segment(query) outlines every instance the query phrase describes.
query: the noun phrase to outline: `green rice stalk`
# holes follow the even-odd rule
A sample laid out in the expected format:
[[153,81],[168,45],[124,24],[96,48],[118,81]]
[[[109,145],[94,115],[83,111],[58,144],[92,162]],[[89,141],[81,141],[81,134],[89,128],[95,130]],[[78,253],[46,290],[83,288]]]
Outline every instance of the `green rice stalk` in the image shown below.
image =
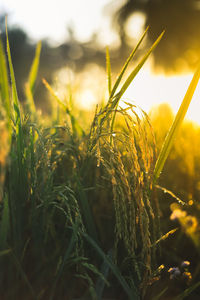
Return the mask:
[[157,160],[156,163],[154,171],[154,183],[155,185],[162,171],[167,158],[168,158],[170,152],[179,129],[181,125],[189,106],[191,101],[197,85],[200,77],[200,62],[199,64],[186,93],[179,109],[177,113],[171,128],[170,129],[167,135],[163,144]]
[[[6,24],[6,37],[7,51],[9,67],[11,80],[12,96],[13,103],[14,107],[14,112],[15,120],[17,131],[18,134],[21,135],[21,117],[19,103],[17,91],[15,78],[12,61],[10,48],[8,36],[7,23]],[[19,137],[20,141],[22,137],[20,135]]]
[[38,42],[36,49],[35,56],[30,70],[28,82],[29,86],[30,89],[32,94],[33,94],[35,86],[37,76],[38,72],[39,64],[40,60],[41,46],[42,46],[41,42],[42,41]]
[[164,31],[163,31],[148,51],[143,57],[140,61],[138,65],[136,67],[131,73],[128,77],[124,84],[123,85],[118,95],[118,101],[119,101],[126,90],[133,80],[144,64],[150,55],[155,49],[159,43],[162,38],[164,34]]
[[[103,109],[100,109],[99,113],[96,113],[94,118],[93,125],[98,124],[95,122],[98,122],[100,126],[97,126],[98,130],[97,136],[101,135],[102,128],[104,123],[107,123],[107,129],[112,133],[114,128],[114,124],[116,115],[116,110],[120,100],[123,95],[146,61],[154,49],[155,49],[162,38],[164,34],[164,30],[151,47],[143,57],[134,69],[130,74],[122,86],[119,92],[116,95],[115,93],[124,74],[130,62],[130,61],[135,53],[147,32],[148,28],[147,28],[140,40],[138,44],[129,57],[126,62],[122,70],[115,83],[108,101],[106,105]],[[95,126],[93,126],[91,134],[91,136],[94,134],[95,130]],[[110,143],[112,144],[113,139],[111,134],[110,139]],[[91,145],[92,150],[94,145]]]
[[9,91],[9,85],[7,69],[5,53],[4,52],[2,42],[0,38],[0,87],[1,85],[0,94],[0,98],[3,105],[7,113],[7,119],[8,125],[11,131],[11,119],[12,121],[11,114],[10,100]]
[[[140,70],[143,66],[146,61],[150,55],[155,49],[162,38],[164,34],[164,31],[163,31],[148,51],[143,57],[135,68],[128,77],[119,92],[120,93],[117,93],[111,105],[112,109],[117,108],[119,102],[121,98],[129,86]],[[114,125],[116,114],[114,111],[111,124],[111,132],[113,132]],[[146,30],[144,34],[146,34]],[[129,64],[129,61],[128,62]],[[111,94],[112,96],[112,93]],[[112,143],[112,140],[111,141]]]
[[147,27],[139,41],[136,46],[131,53],[124,65],[118,77],[110,94],[109,102],[110,100],[111,102],[112,97],[114,96],[117,89],[126,70],[130,62],[134,56],[139,47],[143,40],[146,35],[149,28],[150,27]]
[[[108,126],[101,128],[101,133],[97,139],[97,157],[109,176],[109,180],[112,187],[112,191],[115,213],[115,247],[121,241],[133,262],[132,269],[136,276],[138,281],[145,286],[152,267],[154,249],[150,246],[155,242],[158,237],[155,227],[156,220],[153,204],[150,200],[150,195],[152,184],[152,179],[154,160],[154,154],[152,140],[148,133],[149,123],[145,119],[141,120],[134,111],[135,118],[131,117],[127,110],[119,108],[116,112],[118,117],[124,119],[126,127],[113,133],[113,143],[111,144],[109,140],[111,134]],[[97,121],[95,125],[97,134],[101,124]],[[131,105],[128,109],[133,109]],[[102,118],[99,112],[99,118]],[[140,253],[139,257],[136,256]]]
[[110,56],[109,49],[110,48],[106,47],[106,67],[107,73],[108,87],[109,97],[111,94],[112,85],[111,76],[111,71]]
[[35,56],[33,61],[31,67],[27,84],[26,85],[26,93],[27,99],[29,106],[29,110],[33,115],[36,111],[33,95],[34,95],[34,93],[35,85],[38,72],[40,59],[41,47],[41,40],[37,45],[35,53]]
[[9,197],[9,204],[12,232],[14,244],[16,247],[16,253],[20,254],[20,253],[23,248],[23,233],[24,227],[26,223],[25,219],[26,215],[23,211],[25,207],[25,203],[27,199],[27,167],[25,157],[25,147],[24,143],[25,139],[24,133],[22,129],[22,119],[17,91],[12,61],[10,48],[8,35],[7,24],[6,25],[6,34],[7,54],[11,80],[12,98],[14,113],[13,112],[14,118],[15,132],[16,142],[17,143],[13,142],[11,150],[11,163],[9,175],[9,182],[10,186]]
[[71,122],[73,134],[74,138],[75,137],[78,135],[85,135],[85,133],[84,131],[68,107],[68,106],[61,101],[52,88],[49,84],[45,79],[43,79],[43,83],[47,89],[50,93],[55,99],[65,112],[69,115]]

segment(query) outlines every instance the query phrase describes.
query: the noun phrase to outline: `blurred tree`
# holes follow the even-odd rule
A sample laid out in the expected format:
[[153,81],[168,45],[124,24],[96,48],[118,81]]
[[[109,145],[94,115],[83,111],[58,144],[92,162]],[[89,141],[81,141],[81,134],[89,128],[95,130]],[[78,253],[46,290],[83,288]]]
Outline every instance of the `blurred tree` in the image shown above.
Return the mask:
[[145,26],[150,25],[150,29],[148,35],[150,41],[153,42],[162,30],[165,29],[166,33],[160,44],[154,52],[155,64],[156,67],[162,67],[166,71],[178,72],[185,69],[193,69],[199,57],[200,49],[200,0],[126,0],[125,4],[119,9],[114,18],[120,35],[123,47],[127,45],[126,34],[126,20],[136,12],[142,12],[145,16]]

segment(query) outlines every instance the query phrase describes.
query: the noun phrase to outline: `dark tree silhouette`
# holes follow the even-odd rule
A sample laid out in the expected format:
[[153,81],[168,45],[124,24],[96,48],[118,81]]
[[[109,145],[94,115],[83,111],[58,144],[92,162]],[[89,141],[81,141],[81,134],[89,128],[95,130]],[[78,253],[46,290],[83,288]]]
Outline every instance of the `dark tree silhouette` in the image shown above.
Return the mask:
[[162,30],[165,29],[166,31],[165,35],[162,41],[155,51],[155,65],[164,67],[165,71],[180,71],[181,69],[194,68],[198,60],[200,53],[200,0],[127,0],[125,4],[120,9],[115,16],[115,19],[123,46],[126,46],[125,21],[135,12],[141,12],[145,14],[146,18],[146,25],[150,25],[150,29],[148,34],[149,40],[153,42]]

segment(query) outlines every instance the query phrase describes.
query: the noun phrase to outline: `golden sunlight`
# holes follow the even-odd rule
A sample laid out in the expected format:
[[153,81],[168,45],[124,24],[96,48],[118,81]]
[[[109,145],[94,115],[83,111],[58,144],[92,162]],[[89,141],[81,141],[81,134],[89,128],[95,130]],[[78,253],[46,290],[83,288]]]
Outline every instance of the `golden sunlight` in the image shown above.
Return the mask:
[[[158,74],[153,73],[152,69],[149,62],[140,72],[127,90],[124,96],[125,99],[133,102],[147,112],[154,106],[163,103],[168,103],[171,107],[175,114],[177,112],[186,92],[191,80],[192,80],[193,74],[191,73],[182,75],[178,75],[168,76],[162,73]],[[200,124],[199,110],[200,92],[200,83],[198,85],[189,108],[187,113],[186,118]]]
[[[148,113],[151,109],[153,107],[162,103],[168,103],[171,107],[175,114],[178,110],[184,97],[191,80],[194,74],[190,73],[181,75],[180,74],[168,76],[163,73],[154,73],[152,69],[152,62],[149,60],[133,81],[123,96],[122,100],[136,104],[146,112]],[[56,81],[55,88],[58,92],[59,96],[63,99],[65,98],[67,85],[70,84],[73,90],[73,97],[77,105],[82,108],[88,110],[94,109],[95,105],[105,99],[107,90],[105,78],[106,78],[106,73],[104,69],[94,64],[90,64],[81,72],[75,75],[72,70],[65,67],[56,74]],[[198,85],[187,113],[186,118],[200,124],[199,110],[200,92],[200,83]],[[121,104],[123,106],[122,101]]]

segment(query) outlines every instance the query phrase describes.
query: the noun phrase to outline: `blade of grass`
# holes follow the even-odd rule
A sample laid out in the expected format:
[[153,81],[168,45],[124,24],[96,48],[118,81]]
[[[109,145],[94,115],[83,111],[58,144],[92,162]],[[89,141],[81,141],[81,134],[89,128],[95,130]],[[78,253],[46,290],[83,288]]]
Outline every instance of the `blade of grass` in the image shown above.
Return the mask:
[[76,136],[77,134],[78,133],[82,135],[85,135],[85,133],[81,126],[79,124],[74,116],[66,105],[61,101],[52,88],[47,81],[43,78],[43,83],[47,89],[59,104],[65,112],[69,115],[71,122],[73,132],[73,136]]
[[67,106],[61,101],[52,88],[46,80],[46,79],[43,78],[42,81],[45,86],[50,93],[60,105],[65,111],[67,110]]
[[[154,49],[155,49],[162,38],[164,34],[164,31],[163,31],[148,51],[143,57],[140,61],[139,63],[131,73],[126,80],[121,89],[112,103],[112,109],[116,109],[120,100],[122,96],[125,92],[129,86],[140,70]],[[114,111],[111,124],[111,132],[113,132],[114,124],[116,115],[116,111]],[[110,142],[111,144],[113,139],[111,134]]]
[[2,103],[6,110],[7,114],[8,124],[11,129],[11,111],[10,104],[9,89],[9,85],[7,69],[5,53],[4,52],[2,42],[0,38],[0,83],[1,87],[0,92],[0,96]]
[[124,65],[118,77],[110,94],[109,102],[111,100],[115,93],[118,87],[125,72],[130,62],[134,56],[136,52],[143,40],[149,28],[150,27],[147,27],[139,41],[136,46],[131,53]]
[[30,89],[32,93],[34,92],[35,84],[37,76],[39,66],[40,58],[41,48],[42,44],[40,40],[37,45],[35,55],[31,68],[29,75],[29,79],[28,81]]
[[139,63],[131,73],[126,80],[121,89],[119,93],[117,97],[118,103],[119,101],[126,90],[140,70],[150,55],[154,50],[155,49],[162,38],[164,34],[164,31],[163,31],[151,47],[148,51],[143,57],[140,61]]
[[17,91],[15,77],[14,72],[11,55],[10,46],[8,37],[7,20],[6,21],[6,40],[7,50],[8,60],[10,72],[11,83],[12,91],[12,97],[14,106],[14,110],[15,120],[17,126],[17,130],[19,130],[20,132],[21,122],[21,118],[19,104],[18,96]]
[[107,72],[108,86],[109,98],[111,94],[111,87],[112,89],[111,85],[112,87],[111,78],[111,71],[110,56],[108,47],[106,47],[106,68]]
[[154,171],[154,183],[155,185],[157,181],[163,168],[167,158],[173,145],[175,139],[178,131],[184,118],[189,106],[191,101],[197,85],[200,77],[200,62],[190,84],[183,100],[177,114],[171,127],[166,137],[156,163]]
[[41,47],[41,40],[37,45],[35,53],[35,56],[32,64],[31,67],[28,80],[26,87],[26,92],[27,98],[29,102],[30,107],[30,111],[33,113],[36,111],[35,106],[33,95],[34,93],[35,85],[38,72],[40,59]]
[[22,129],[20,106],[18,96],[16,84],[14,71],[12,62],[10,46],[9,42],[7,24],[7,19],[6,21],[6,39],[8,62],[9,68],[11,81],[12,97],[12,101],[14,112],[13,112],[15,127],[16,128],[14,133],[16,138],[16,143],[17,149],[11,149],[12,154],[11,156],[12,158],[10,176],[10,191],[9,203],[9,207],[12,227],[11,231],[13,232],[13,242],[15,245],[15,249],[19,258],[23,247],[23,232],[24,228],[25,214],[23,211],[25,207],[25,201],[27,201],[27,189],[28,191],[27,182],[27,173],[25,156],[24,137]]

